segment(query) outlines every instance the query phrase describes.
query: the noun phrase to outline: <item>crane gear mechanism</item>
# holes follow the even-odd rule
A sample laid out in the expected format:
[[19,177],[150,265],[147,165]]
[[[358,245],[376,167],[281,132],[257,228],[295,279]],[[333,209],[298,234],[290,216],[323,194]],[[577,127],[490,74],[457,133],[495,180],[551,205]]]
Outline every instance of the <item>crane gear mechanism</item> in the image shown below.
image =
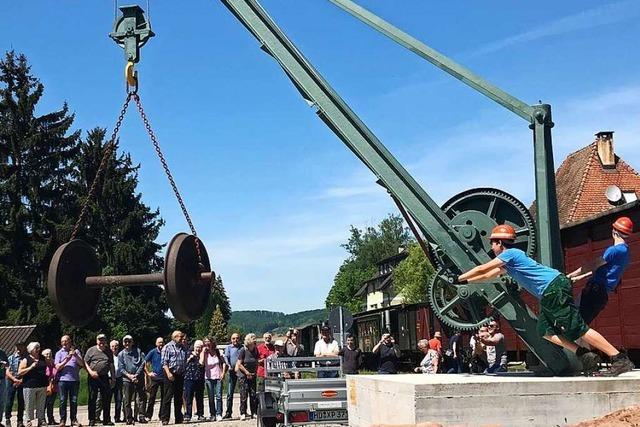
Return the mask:
[[629,235],[633,233],[633,223],[631,219],[623,216],[624,217],[620,217],[614,222],[613,227],[616,230],[625,235]]

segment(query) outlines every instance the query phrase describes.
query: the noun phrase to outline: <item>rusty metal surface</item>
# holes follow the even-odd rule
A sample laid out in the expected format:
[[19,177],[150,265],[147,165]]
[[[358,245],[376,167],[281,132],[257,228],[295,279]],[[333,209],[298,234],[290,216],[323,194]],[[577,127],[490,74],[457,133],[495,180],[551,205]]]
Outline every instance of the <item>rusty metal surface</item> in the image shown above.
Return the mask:
[[[205,282],[201,279],[201,273],[210,271],[209,257],[205,248],[201,241],[197,246],[195,241],[197,237],[184,233],[178,233],[169,243],[165,259],[164,278],[164,286],[168,303],[175,318],[185,322],[192,321],[200,317],[206,308],[211,290],[211,281]],[[198,263],[198,247],[200,252],[201,267]],[[212,279],[216,274],[211,274]]]
[[158,273],[143,274],[127,275],[97,276],[86,277],[85,282],[89,288],[96,288],[112,286],[128,286],[133,287],[137,286],[158,285],[163,285],[164,276],[162,272]]
[[100,266],[94,249],[84,241],[77,239],[66,243],[59,247],[55,253],[50,264],[47,283],[49,297],[59,317],[65,321],[76,326],[83,326],[90,322],[96,313],[101,291],[97,289],[91,289],[86,286],[85,281],[86,277],[100,274]]
[[[163,271],[158,273],[123,275],[95,276],[86,277],[85,283],[91,288],[97,288],[113,286],[123,286],[130,287],[154,285],[164,285],[164,275]],[[211,282],[214,272],[202,272],[199,274],[201,282]]]

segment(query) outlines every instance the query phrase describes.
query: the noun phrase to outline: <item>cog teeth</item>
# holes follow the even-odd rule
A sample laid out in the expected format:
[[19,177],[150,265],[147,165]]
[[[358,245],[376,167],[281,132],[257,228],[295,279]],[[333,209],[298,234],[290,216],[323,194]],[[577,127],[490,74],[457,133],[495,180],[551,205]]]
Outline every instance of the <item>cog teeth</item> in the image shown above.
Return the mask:
[[[430,281],[428,287],[428,302],[433,311],[440,322],[452,328],[468,331],[466,330],[474,330],[488,323],[492,318],[490,316],[478,322],[469,323],[453,319],[441,312],[441,307],[438,306],[436,302],[438,289],[436,288],[438,284],[438,280],[444,280],[443,278],[447,276],[447,269],[440,268],[435,272]],[[464,304],[461,301],[460,304]]]
[[[519,215],[518,221],[528,228],[529,232],[526,251],[529,256],[535,256],[537,241],[535,223],[528,209],[517,199],[511,195],[501,190],[493,188],[476,188],[465,191],[454,196],[442,205],[442,210],[449,219],[453,219],[462,212],[469,210],[469,206],[460,206],[465,202],[470,201],[472,206],[478,200],[483,203],[483,198],[496,198],[511,206],[518,214],[513,216],[514,220]],[[447,254],[440,250],[436,244],[428,244],[428,251],[434,267],[437,271],[430,281],[428,288],[428,301],[436,316],[442,323],[454,328],[465,330],[475,329],[489,321],[485,318],[482,322],[472,323],[466,322],[462,319],[457,319],[441,312],[436,300],[436,287],[438,280],[438,275],[453,265]],[[497,211],[490,215],[491,211],[487,209],[486,215],[495,222]],[[461,300],[458,304],[466,304]],[[476,301],[475,305],[481,306]]]

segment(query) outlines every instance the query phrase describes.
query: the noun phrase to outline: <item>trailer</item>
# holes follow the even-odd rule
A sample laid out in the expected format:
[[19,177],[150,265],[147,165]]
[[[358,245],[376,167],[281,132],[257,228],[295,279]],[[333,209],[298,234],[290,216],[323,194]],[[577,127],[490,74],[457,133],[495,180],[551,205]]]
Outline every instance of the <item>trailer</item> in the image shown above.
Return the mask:
[[342,375],[341,357],[272,357],[265,360],[265,381],[264,390],[258,393],[259,400],[257,417],[258,421],[258,426],[271,427],[278,425],[320,425],[331,424],[348,425],[347,404],[347,391],[346,380]]

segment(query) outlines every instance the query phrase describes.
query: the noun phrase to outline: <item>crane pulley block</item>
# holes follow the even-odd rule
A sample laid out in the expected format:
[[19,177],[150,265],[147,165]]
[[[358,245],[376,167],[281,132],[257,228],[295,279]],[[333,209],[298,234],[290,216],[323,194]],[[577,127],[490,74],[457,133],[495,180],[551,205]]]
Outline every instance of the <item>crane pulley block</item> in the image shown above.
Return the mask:
[[140,48],[146,44],[149,39],[155,35],[151,28],[150,22],[145,18],[144,11],[139,5],[127,5],[119,8],[122,13],[120,17],[115,20],[113,30],[109,35],[118,45],[124,48],[125,60],[129,62],[138,63],[140,56]]

